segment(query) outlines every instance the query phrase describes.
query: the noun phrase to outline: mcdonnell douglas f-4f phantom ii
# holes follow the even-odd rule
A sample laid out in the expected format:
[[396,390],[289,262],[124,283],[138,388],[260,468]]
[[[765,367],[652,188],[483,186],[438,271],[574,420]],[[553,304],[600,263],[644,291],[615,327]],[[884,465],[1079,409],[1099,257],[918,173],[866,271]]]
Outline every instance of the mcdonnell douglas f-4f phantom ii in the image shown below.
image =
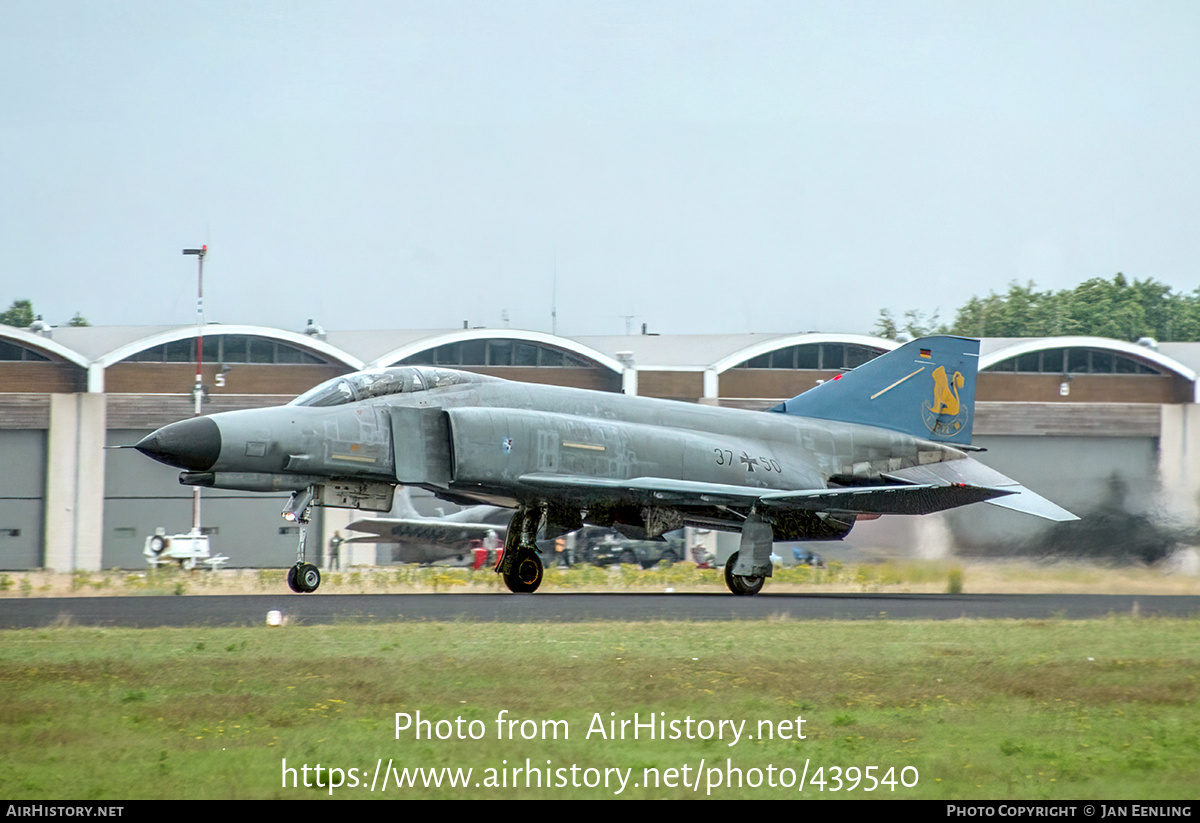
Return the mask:
[[312,505],[388,512],[396,485],[420,486],[453,503],[497,505],[514,509],[498,571],[512,592],[535,592],[544,573],[534,538],[543,522],[547,539],[581,528],[584,523],[613,527],[633,538],[655,538],[687,524],[740,532],[739,550],[725,564],[726,584],[735,595],[755,595],[772,572],[772,541],[841,540],[859,519],[888,514],[927,514],[983,501],[1053,520],[1075,520],[1074,515],[970,457],[978,351],[977,340],[938,335],[913,341],[766,411],[748,411],[517,382],[434,367],[396,367],[370,370],[328,380],[282,407],[226,412],[175,422],[145,437],[135,448],[157,460],[182,469],[181,484],[264,492],[293,491],[283,516],[301,524],[297,561],[287,578],[295,592],[313,592],[321,581],[317,567],[305,561],[305,528]]

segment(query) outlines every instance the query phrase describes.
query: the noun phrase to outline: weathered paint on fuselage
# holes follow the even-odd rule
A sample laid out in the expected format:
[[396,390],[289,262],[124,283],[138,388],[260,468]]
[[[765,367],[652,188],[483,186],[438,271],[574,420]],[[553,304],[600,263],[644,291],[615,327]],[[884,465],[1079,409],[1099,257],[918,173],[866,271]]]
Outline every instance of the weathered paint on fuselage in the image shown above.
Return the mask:
[[883,429],[769,413],[721,408],[555,387],[489,383],[476,387],[475,409],[446,405],[453,448],[453,487],[461,491],[474,485],[514,488],[522,474],[549,473],[616,479],[662,477],[776,490],[824,488],[835,475],[877,480],[880,472],[965,456],[956,449]]
[[[880,473],[966,456],[955,448],[876,427],[551,386],[528,384],[471,375],[467,383],[325,407],[288,406],[211,415],[223,434],[219,458],[209,470],[220,480],[242,474],[297,477],[291,485],[299,489],[318,476],[418,485],[453,499],[513,505],[547,500],[547,490],[521,484],[523,474],[554,474],[618,480],[657,477],[775,490],[826,488],[834,477],[838,484],[878,482]],[[584,505],[588,496],[562,493],[560,503]],[[431,441],[430,419],[441,421]],[[720,512],[712,512],[714,522],[726,519]]]

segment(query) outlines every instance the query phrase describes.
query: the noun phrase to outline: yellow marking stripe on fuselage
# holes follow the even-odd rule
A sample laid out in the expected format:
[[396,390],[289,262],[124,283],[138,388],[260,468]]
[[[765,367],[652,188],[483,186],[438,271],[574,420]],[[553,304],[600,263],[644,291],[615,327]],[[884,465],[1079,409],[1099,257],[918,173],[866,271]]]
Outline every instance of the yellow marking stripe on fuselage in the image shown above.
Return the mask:
[[606,451],[606,447],[603,445],[582,443],[563,441],[562,446],[566,448],[572,448],[596,451]]

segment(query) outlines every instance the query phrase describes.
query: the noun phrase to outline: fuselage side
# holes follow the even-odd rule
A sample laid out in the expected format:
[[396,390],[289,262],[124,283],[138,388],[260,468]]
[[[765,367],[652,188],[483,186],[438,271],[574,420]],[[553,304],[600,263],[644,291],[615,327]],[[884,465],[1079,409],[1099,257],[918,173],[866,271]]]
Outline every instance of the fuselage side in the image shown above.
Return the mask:
[[[463,497],[494,502],[531,499],[545,493],[520,487],[520,476],[546,473],[622,480],[639,477],[660,477],[777,490],[809,489],[879,481],[881,473],[965,456],[957,449],[890,430],[856,424],[516,382],[468,375],[462,383],[320,407],[298,405],[220,413],[209,417],[220,430],[220,452],[212,465],[200,471],[214,475],[216,487],[233,478],[258,477],[297,478],[291,485],[299,488],[315,477],[335,477],[424,486]],[[415,474],[406,462],[410,454],[430,452],[427,430],[394,422],[414,414],[445,419],[445,467],[438,476]],[[287,479],[273,482],[271,488],[288,488]]]

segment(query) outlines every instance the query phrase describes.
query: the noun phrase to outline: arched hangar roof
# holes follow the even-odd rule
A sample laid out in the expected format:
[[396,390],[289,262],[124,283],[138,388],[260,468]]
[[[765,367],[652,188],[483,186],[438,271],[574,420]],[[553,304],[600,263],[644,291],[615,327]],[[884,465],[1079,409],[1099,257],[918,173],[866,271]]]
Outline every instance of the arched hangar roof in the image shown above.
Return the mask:
[[979,371],[1024,354],[1052,349],[1075,348],[1097,349],[1117,353],[1155,365],[1166,372],[1195,383],[1197,378],[1196,372],[1179,361],[1144,346],[1107,338],[1083,336],[1068,336],[1062,337],[1019,339],[993,339],[984,341],[986,351],[981,353]]
[[66,347],[50,338],[21,329],[0,324],[0,339],[7,339],[27,348],[43,353],[53,359],[60,359],[87,370],[89,363],[87,358],[78,352]]
[[719,374],[731,369],[743,362],[767,353],[792,346],[825,343],[839,343],[855,345],[887,351],[894,350],[901,345],[895,341],[865,335],[809,332],[778,337],[758,342],[730,354],[711,364],[708,369]]
[[[213,336],[240,335],[267,338],[282,342],[323,355],[333,361],[341,363],[355,370],[360,370],[366,366],[362,360],[313,336],[261,326],[211,324],[203,326],[203,336],[208,337]],[[189,325],[161,330],[125,343],[103,354],[94,361],[95,365],[106,368],[150,348],[172,342],[197,337],[197,326]]]
[[620,361],[600,351],[567,338],[530,330],[480,328],[449,331],[413,340],[389,351],[373,360],[371,366],[390,366],[409,357],[441,346],[459,342],[487,339],[502,339],[528,342],[552,347],[567,351],[593,362],[618,374],[624,373],[624,366]]

